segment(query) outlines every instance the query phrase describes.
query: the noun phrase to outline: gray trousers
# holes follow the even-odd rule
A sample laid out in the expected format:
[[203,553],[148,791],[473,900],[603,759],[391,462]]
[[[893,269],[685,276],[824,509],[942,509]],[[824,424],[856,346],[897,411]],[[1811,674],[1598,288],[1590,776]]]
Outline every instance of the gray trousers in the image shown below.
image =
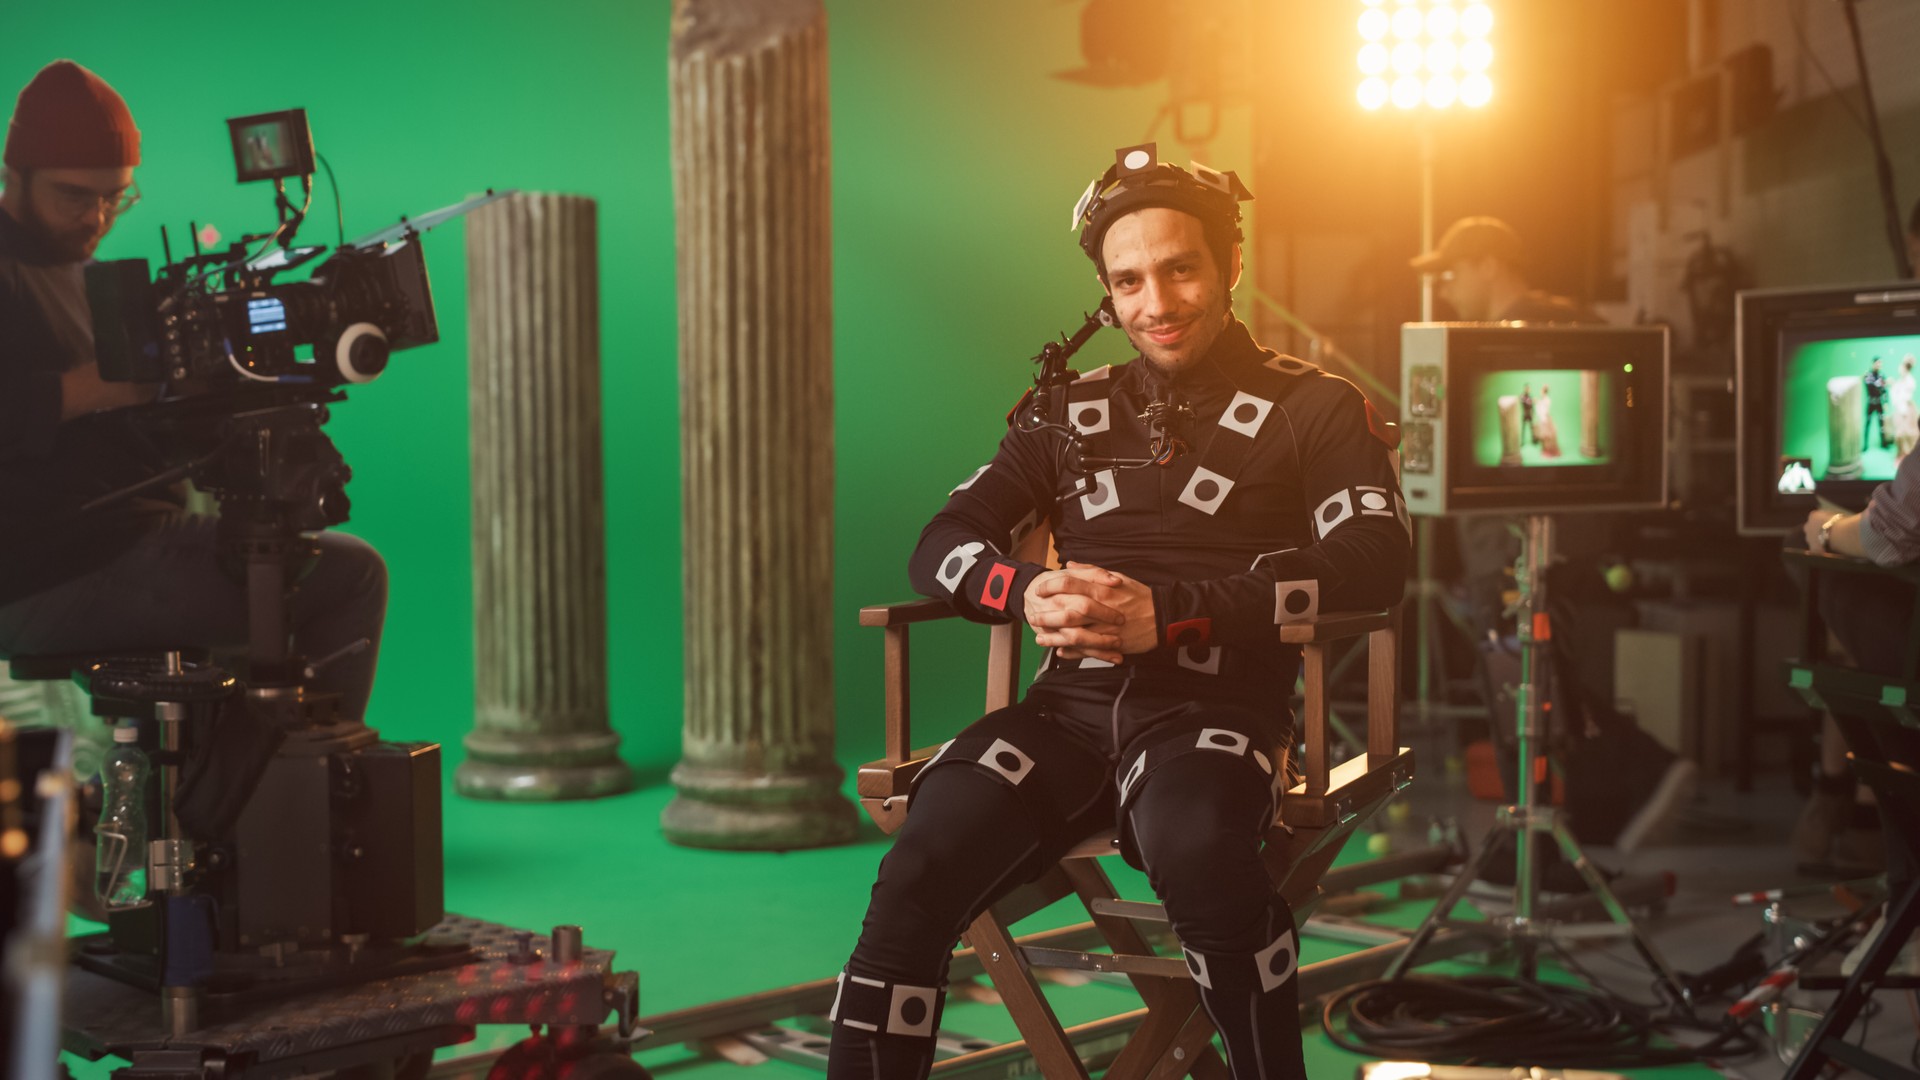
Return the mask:
[[[46,654],[153,650],[202,647],[233,655],[244,651],[248,638],[246,593],[242,585],[220,568],[216,552],[216,519],[183,513],[172,516],[103,568],[0,607],[0,657]],[[322,554],[294,592],[289,618],[295,650],[311,661],[323,658],[364,637],[370,647],[324,666],[309,689],[339,694],[342,717],[363,720],[374,678],[387,598],[386,564],[368,543],[350,535],[325,531],[314,538]]]

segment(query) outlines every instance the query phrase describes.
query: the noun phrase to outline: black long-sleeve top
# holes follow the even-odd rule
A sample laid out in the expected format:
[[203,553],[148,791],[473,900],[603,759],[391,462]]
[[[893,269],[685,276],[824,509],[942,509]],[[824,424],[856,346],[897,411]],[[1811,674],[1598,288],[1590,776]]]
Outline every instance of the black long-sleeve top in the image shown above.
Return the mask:
[[[1194,413],[1183,432],[1189,449],[1165,466],[1098,471],[1086,478],[1065,468],[1062,435],[1011,425],[993,459],[953,491],[946,505],[925,528],[908,567],[915,590],[950,601],[959,614],[979,622],[1024,621],[1024,590],[1045,567],[1009,557],[1021,538],[1042,518],[1050,525],[1059,557],[1127,574],[1152,587],[1159,647],[1126,661],[1165,677],[1224,680],[1219,689],[1289,691],[1298,666],[1298,648],[1280,645],[1276,625],[1333,610],[1376,610],[1398,602],[1404,588],[1411,531],[1390,456],[1389,430],[1356,386],[1309,364],[1258,347],[1243,324],[1231,319],[1207,355],[1173,381],[1169,392]],[[1068,390],[1067,418],[1084,437],[1088,455],[1146,458],[1150,435],[1141,413],[1167,386],[1139,359],[1081,375]],[[1110,665],[1092,659],[1050,663],[1042,678],[1073,678]]]
[[166,463],[119,410],[107,411],[62,422],[62,373],[95,358],[81,262],[62,262],[5,211],[0,209],[0,604],[8,603],[103,566],[133,543],[158,515],[178,507],[177,491],[163,489],[80,513],[82,503],[153,477]]

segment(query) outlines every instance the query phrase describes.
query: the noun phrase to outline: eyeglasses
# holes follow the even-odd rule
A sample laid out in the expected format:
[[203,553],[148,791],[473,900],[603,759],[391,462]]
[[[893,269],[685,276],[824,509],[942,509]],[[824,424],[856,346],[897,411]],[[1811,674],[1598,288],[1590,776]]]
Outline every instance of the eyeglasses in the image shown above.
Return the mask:
[[125,213],[140,201],[141,194],[136,183],[115,191],[103,192],[81,186],[49,181],[52,206],[64,216],[77,218],[97,208],[105,217],[114,217]]

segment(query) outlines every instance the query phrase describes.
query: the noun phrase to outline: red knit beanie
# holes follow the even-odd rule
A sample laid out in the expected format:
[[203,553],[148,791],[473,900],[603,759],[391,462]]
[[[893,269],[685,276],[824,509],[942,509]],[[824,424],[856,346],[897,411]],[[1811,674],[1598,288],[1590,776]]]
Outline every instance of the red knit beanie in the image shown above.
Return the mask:
[[139,165],[139,134],[124,99],[96,74],[69,60],[58,60],[42,69],[19,95],[9,127],[4,152],[4,164],[17,169],[64,168],[106,168]]

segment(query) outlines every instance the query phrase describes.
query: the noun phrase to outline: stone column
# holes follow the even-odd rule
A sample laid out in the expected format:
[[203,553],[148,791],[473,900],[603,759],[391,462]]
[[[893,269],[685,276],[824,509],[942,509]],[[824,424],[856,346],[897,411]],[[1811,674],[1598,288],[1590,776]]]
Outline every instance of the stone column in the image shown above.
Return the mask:
[[482,208],[468,220],[469,345],[476,697],[475,729],[463,741],[469,756],[455,773],[456,791],[479,799],[540,800],[591,797],[626,791],[633,782],[608,721],[596,204],[582,196],[520,193]]
[[1499,462],[1500,466],[1513,466],[1524,464],[1521,450],[1522,406],[1517,395],[1502,395],[1497,400],[1498,413],[1502,450]]
[[1824,475],[1815,479],[1855,479],[1862,475],[1865,430],[1864,389],[1859,376],[1837,376],[1828,380],[1829,407],[1828,411],[1829,465]]
[[1594,459],[1601,458],[1600,414],[1602,383],[1600,371],[1585,370],[1580,373],[1580,392],[1579,407],[1581,431],[1580,452],[1583,457]]
[[663,832],[675,843],[718,848],[785,849],[849,841],[856,832],[854,807],[838,793],[843,773],[833,759],[832,596],[832,376],[826,34],[822,0],[675,0],[670,65],[673,163],[678,249],[686,692],[682,759],[671,775],[678,792],[662,815]]

